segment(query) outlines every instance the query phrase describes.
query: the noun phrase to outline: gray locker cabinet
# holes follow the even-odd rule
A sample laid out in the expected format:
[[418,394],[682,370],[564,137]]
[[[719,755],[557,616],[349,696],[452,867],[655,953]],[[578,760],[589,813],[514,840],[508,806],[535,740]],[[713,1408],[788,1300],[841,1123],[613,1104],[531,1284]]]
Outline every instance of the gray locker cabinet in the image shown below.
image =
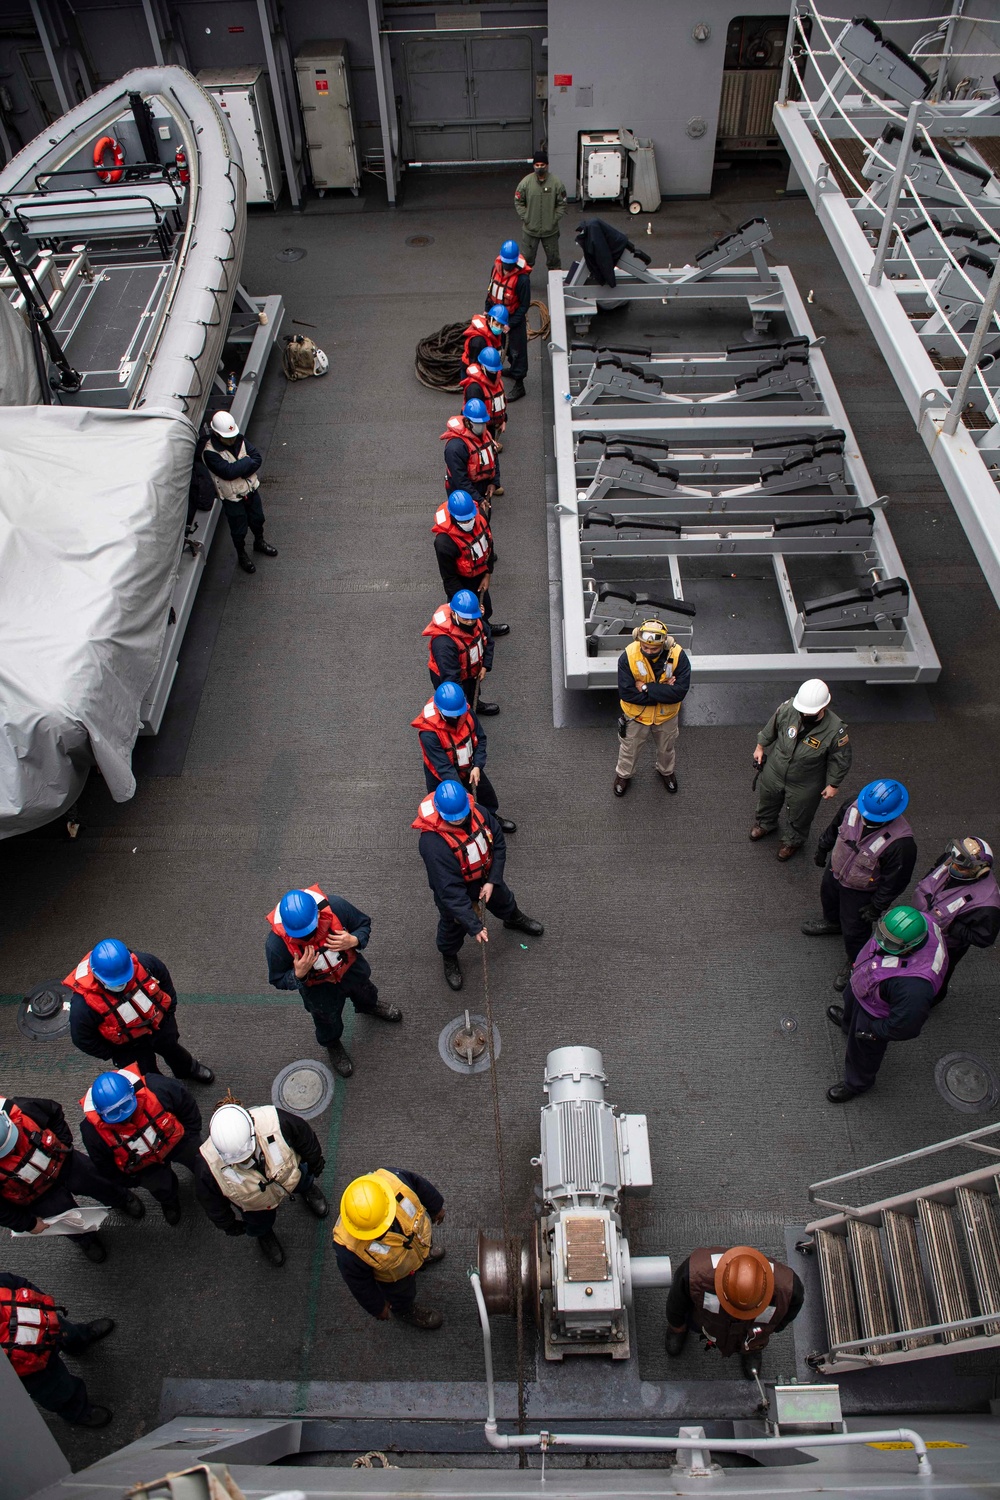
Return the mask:
[[357,195],[360,177],[350,94],[347,49],[345,40],[320,40],[305,44],[295,57],[295,70],[313,182],[321,196],[329,189],[349,189]]
[[227,117],[241,149],[246,176],[248,204],[263,203],[275,204],[280,196],[283,178],[267,74],[260,65],[215,69],[201,69],[196,79],[214,98]]

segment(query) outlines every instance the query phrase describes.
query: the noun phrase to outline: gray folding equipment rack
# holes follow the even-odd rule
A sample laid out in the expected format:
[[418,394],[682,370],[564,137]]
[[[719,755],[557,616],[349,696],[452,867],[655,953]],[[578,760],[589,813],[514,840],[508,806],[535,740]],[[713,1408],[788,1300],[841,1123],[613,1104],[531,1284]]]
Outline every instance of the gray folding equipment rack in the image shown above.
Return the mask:
[[[568,688],[610,688],[617,683],[617,658],[646,614],[660,614],[691,655],[696,682],[774,681],[795,685],[807,676],[897,683],[936,680],[941,668],[888,524],[789,269],[767,266],[761,247],[772,237],[765,221],[756,218],[703,251],[692,266],[656,270],[629,249],[617,260],[615,288],[588,283],[583,264],[549,275],[562,603],[564,682]],[[581,343],[578,331],[623,302],[656,326],[647,344],[631,343],[614,313],[614,332]],[[678,339],[717,338],[720,328],[732,339],[723,350],[680,345]],[[730,264],[750,254],[753,267]]]

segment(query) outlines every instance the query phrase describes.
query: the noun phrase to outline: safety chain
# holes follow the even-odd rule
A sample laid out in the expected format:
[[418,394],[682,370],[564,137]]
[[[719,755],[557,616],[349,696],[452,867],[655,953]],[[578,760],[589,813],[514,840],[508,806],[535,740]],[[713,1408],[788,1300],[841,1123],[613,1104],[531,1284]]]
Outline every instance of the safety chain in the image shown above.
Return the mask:
[[[481,951],[487,1038],[501,1207],[502,1233],[507,1261],[508,1281],[515,1294],[517,1409],[519,1433],[524,1433],[526,1414],[524,1367],[524,1341],[523,1290],[521,1284],[519,1248],[512,1238],[510,1225],[494,1036],[494,1020],[490,993],[487,954],[487,942],[479,944]],[[479,917],[485,928],[486,904],[481,900],[476,904]],[[526,1455],[522,1449],[519,1453],[519,1468],[527,1468]]]

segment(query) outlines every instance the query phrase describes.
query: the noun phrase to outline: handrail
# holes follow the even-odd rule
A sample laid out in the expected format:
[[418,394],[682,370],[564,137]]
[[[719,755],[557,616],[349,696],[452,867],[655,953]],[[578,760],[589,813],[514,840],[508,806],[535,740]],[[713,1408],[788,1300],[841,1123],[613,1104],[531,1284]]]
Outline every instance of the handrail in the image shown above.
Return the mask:
[[930,1476],[932,1471],[925,1440],[915,1430],[904,1428],[888,1430],[777,1437],[707,1438],[703,1432],[697,1436],[633,1436],[618,1434],[561,1433],[542,1430],[535,1433],[503,1434],[498,1431],[496,1416],[491,1331],[478,1271],[470,1268],[469,1277],[477,1303],[483,1337],[488,1412],[484,1432],[487,1444],[500,1451],[537,1449],[544,1453],[555,1448],[573,1448],[591,1451],[670,1451],[692,1453],[766,1451],[860,1445],[876,1443],[911,1443],[916,1454],[918,1475]]
[[810,1185],[808,1191],[809,1200],[825,1207],[850,1214],[857,1214],[865,1211],[863,1206],[850,1207],[821,1198],[817,1196],[819,1190],[829,1188],[955,1148],[966,1146],[1000,1156],[1000,1150],[982,1144],[982,1138],[1000,1133],[1000,1122],[955,1137],[822,1180]]
[[[915,1328],[902,1329],[894,1333],[875,1335],[831,1345],[830,1354],[857,1349],[865,1349],[872,1345],[896,1342],[913,1337],[933,1335],[945,1332],[977,1327],[981,1324],[994,1323],[1000,1327],[1000,1312],[994,1311],[961,1320]],[[957,1342],[954,1346],[954,1352],[961,1352],[961,1347]]]

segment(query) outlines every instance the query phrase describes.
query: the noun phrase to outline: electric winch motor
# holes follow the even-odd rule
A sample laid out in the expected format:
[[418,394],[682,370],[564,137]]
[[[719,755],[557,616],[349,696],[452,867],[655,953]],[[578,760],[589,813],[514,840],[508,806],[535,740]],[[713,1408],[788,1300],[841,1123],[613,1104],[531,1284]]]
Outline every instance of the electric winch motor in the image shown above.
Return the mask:
[[568,1353],[602,1352],[626,1359],[630,1353],[628,1309],[636,1286],[668,1287],[672,1278],[669,1256],[633,1257],[622,1229],[620,1210],[623,1195],[648,1195],[652,1180],[646,1116],[618,1113],[605,1097],[606,1079],[601,1052],[592,1047],[564,1046],[547,1055],[543,1085],[547,1100],[540,1113],[541,1151],[532,1163],[541,1169],[542,1210],[532,1245],[517,1242],[509,1249],[480,1235],[478,1264],[488,1311],[516,1313],[519,1299],[525,1312],[534,1311],[543,1330],[546,1358],[560,1360]]

